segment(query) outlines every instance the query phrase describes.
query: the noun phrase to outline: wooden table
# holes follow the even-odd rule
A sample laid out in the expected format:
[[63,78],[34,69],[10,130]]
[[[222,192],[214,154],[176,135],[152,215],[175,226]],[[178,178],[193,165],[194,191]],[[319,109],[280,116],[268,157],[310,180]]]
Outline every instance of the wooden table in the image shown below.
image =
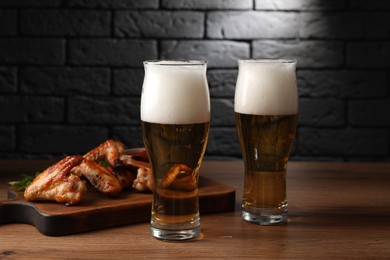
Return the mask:
[[[200,239],[184,242],[162,242],[150,236],[148,223],[137,224],[73,235],[57,237],[44,236],[32,226],[24,224],[9,224],[0,226],[0,259],[9,257],[30,259],[45,257],[49,258],[128,259],[171,259],[174,255],[178,258],[207,259],[257,259],[284,258],[307,259],[319,258],[328,259],[390,259],[390,163],[337,163],[291,162],[288,169],[289,220],[287,225],[277,226],[258,226],[241,220],[240,203],[242,192],[243,166],[241,161],[205,161],[201,170],[201,174],[235,187],[236,191],[236,211],[201,216],[202,235]],[[0,200],[6,200],[7,181],[22,173],[32,173],[47,165],[47,161],[0,161]]]

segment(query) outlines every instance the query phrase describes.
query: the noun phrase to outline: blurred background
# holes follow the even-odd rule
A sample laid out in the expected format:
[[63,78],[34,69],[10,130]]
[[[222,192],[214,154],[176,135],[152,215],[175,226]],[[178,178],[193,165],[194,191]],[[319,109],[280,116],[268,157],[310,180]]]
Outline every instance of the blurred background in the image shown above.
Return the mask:
[[139,106],[143,75],[143,60],[170,58],[199,59],[208,60],[208,80],[210,89],[212,114],[211,129],[206,159],[227,159],[242,158],[234,125],[233,98],[237,73],[237,58],[294,58],[298,60],[297,76],[300,99],[300,113],[298,133],[291,160],[340,161],[390,161],[390,97],[390,0],[157,0],[0,0],[0,158],[50,158],[69,154],[84,153],[109,138],[121,140],[129,147],[143,147],[140,128]]

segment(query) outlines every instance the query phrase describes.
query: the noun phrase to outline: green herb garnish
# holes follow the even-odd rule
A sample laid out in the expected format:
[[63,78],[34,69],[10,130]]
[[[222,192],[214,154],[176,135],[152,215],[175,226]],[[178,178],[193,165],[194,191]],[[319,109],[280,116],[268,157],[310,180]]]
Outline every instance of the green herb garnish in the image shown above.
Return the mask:
[[41,173],[38,172],[34,175],[36,176],[33,176],[22,174],[22,179],[19,181],[12,181],[8,183],[12,186],[19,187],[15,190],[19,192],[25,191],[25,190],[30,183]]
[[103,159],[104,160],[100,160],[99,163],[101,166],[106,167],[110,166],[110,165],[108,161]]

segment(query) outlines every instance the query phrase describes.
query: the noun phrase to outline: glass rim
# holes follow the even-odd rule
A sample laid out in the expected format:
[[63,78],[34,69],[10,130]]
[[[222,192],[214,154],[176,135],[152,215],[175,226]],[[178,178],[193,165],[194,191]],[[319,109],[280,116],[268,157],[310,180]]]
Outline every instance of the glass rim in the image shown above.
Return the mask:
[[162,59],[160,60],[147,60],[143,61],[143,64],[145,65],[149,65],[168,66],[192,66],[207,65],[207,61],[205,60],[201,60],[181,59]]
[[259,58],[261,59],[239,59],[238,62],[241,63],[256,63],[273,64],[296,64],[298,60],[294,59],[283,58],[277,59],[263,59]]

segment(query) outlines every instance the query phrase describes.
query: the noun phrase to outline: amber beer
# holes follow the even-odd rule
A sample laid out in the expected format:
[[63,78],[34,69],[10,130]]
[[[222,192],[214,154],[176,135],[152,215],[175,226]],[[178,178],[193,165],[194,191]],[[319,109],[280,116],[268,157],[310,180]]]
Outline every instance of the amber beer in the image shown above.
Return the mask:
[[151,217],[151,232],[153,236],[165,240],[178,240],[194,238],[200,234],[200,223],[198,197],[198,188],[199,170],[207,145],[210,122],[210,105],[208,87],[206,77],[206,63],[199,61],[150,61],[145,63],[145,76],[141,101],[141,121],[144,143],[148,152],[153,172],[155,187],[153,194],[153,199]]
[[[152,218],[156,225],[164,229],[164,223],[169,225],[195,223],[199,220],[199,210],[197,194],[198,192],[198,172],[206,146],[209,127],[209,123],[189,124],[162,124],[142,122],[142,126],[146,146],[149,152],[154,155],[153,165],[155,181],[157,183],[154,195],[154,202],[152,212]],[[170,177],[166,175],[172,167],[178,164],[182,164],[187,166],[195,172],[191,173],[179,173],[175,180],[171,184],[164,187],[162,185],[163,180]]]
[[242,216],[245,220],[262,225],[268,225],[285,222],[287,218],[286,172],[289,156],[295,136],[298,118],[298,100],[295,73],[296,62],[292,60],[239,60],[239,75],[237,81],[235,97],[235,117],[237,132],[242,152],[245,168],[244,187],[242,205]]

